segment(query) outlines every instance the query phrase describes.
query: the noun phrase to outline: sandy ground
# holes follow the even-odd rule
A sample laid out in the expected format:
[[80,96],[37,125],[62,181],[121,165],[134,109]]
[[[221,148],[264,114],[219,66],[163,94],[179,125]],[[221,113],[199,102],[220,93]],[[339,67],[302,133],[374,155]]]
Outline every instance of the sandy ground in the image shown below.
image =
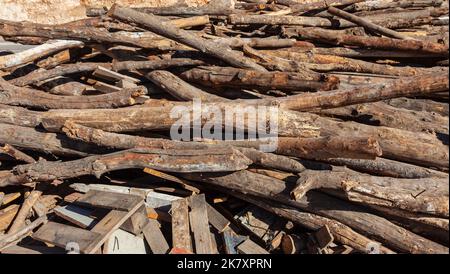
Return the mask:
[[0,0],[0,19],[19,21],[27,21],[46,24],[54,24],[63,23],[83,18],[85,17],[85,10],[86,6],[101,7],[105,6],[109,7],[115,2],[121,5],[135,7],[140,7],[144,6],[149,7],[179,5],[187,4],[189,6],[197,6],[209,2],[209,0]]

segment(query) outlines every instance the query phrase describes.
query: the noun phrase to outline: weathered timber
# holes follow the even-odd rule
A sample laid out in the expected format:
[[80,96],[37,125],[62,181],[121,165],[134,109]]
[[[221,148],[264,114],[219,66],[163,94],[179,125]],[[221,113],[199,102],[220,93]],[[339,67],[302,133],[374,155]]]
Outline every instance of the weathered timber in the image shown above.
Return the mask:
[[8,231],[8,234],[13,234],[19,231],[25,226],[25,222],[27,217],[32,209],[33,206],[37,201],[42,194],[42,192],[37,190],[34,190],[26,198],[17,214],[11,226]]

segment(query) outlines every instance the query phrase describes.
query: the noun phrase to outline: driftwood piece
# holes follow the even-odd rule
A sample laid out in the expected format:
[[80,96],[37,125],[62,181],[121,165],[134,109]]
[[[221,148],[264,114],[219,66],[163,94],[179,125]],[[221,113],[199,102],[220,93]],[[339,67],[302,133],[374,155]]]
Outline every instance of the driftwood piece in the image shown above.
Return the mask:
[[441,178],[402,179],[372,176],[349,171],[304,171],[300,176],[297,187],[290,193],[296,200],[300,200],[309,191],[313,189],[330,189],[342,191],[347,199],[357,202],[402,209],[403,210],[422,213],[444,217],[448,217],[449,211],[448,189],[447,178]]
[[83,42],[76,41],[72,41],[56,40],[21,52],[10,55],[0,56],[0,70],[9,69],[7,68],[16,67],[31,62],[35,60],[69,48],[80,47],[84,46]]
[[169,22],[162,20],[157,16],[138,12],[128,8],[119,7],[118,5],[114,5],[108,12],[108,15],[117,19],[138,24],[146,28],[155,33],[166,37],[199,50],[204,53],[222,60],[234,66],[254,69],[260,71],[266,71],[266,70],[249,59],[244,57],[238,53],[227,47],[220,46],[210,41],[194,35],[177,27]]
[[72,109],[95,108],[110,108],[133,105],[137,102],[134,98],[141,96],[148,92],[144,86],[130,89],[123,89],[115,93],[109,94],[89,96],[60,96],[24,87],[17,87],[0,78],[0,104],[29,107],[40,109]]

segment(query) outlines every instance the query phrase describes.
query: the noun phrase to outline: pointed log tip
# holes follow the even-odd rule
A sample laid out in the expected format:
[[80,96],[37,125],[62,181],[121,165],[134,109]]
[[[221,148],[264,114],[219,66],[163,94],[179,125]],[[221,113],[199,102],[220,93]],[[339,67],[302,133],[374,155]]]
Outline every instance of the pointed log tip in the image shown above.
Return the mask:
[[116,9],[117,8],[121,7],[116,3],[115,2],[109,10],[108,9],[107,16],[112,17],[114,16]]

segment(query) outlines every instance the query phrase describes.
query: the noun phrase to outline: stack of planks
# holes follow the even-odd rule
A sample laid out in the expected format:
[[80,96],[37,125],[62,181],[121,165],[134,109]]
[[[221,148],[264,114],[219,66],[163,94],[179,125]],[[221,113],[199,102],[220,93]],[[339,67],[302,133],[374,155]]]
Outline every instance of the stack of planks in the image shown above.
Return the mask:
[[401,0],[213,0],[201,7],[128,8],[117,5],[107,8],[89,8],[85,19],[58,25],[48,25],[0,20],[0,37],[9,43],[0,43],[0,253],[57,253],[252,254],[449,253],[449,157],[448,0],[405,1]]

